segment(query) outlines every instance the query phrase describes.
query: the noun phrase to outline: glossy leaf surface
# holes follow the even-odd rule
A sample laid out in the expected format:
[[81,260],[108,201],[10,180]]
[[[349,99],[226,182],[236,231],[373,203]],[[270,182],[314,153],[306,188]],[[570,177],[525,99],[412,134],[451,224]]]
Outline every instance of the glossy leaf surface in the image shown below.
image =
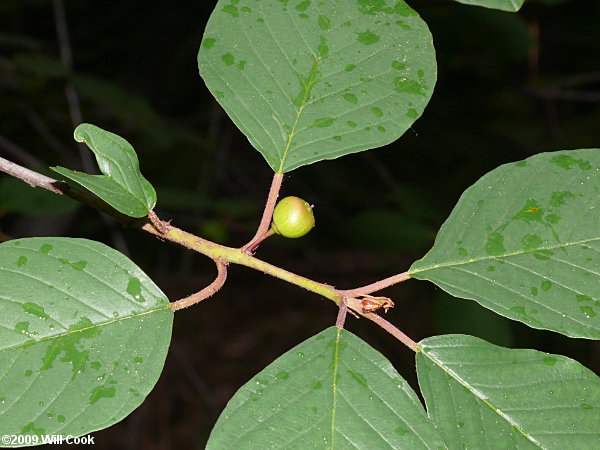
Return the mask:
[[85,142],[94,153],[100,169],[103,175],[92,175],[60,167],[52,167],[53,170],[70,179],[94,193],[123,214],[133,217],[145,217],[157,202],[156,193],[153,187],[143,176],[140,171],[138,158],[132,146],[123,138],[93,125],[87,124],[81,124],[75,129],[74,136],[78,142]]
[[514,12],[519,10],[522,6],[525,0],[454,0],[460,3],[471,5],[480,6],[488,8],[501,10]]
[[502,315],[536,328],[553,330],[573,337],[600,339],[600,149],[583,149],[539,154],[520,162],[503,165],[487,174],[464,192],[450,216],[442,226],[433,247],[424,258],[414,263],[409,270],[411,277],[430,280],[454,296],[472,299]]
[[207,446],[208,449],[261,449],[274,448],[297,449],[317,448],[340,449],[355,448],[366,449],[387,448],[400,449],[443,448],[443,444],[428,418],[416,394],[382,355],[363,341],[346,331],[331,327],[290,350],[253,378],[236,393],[223,412],[213,430]]
[[207,24],[198,57],[200,73],[209,89],[230,117],[276,172],[286,172],[307,164],[385,145],[399,138],[422,113],[432,94],[436,78],[436,64],[431,35],[424,21],[403,0],[357,1],[292,1],[220,0]]
[[80,435],[109,426],[121,420],[141,404],[156,382],[161,372],[170,342],[173,313],[164,294],[138,267],[122,254],[100,243],[83,239],[59,238],[30,238],[10,241],[0,244],[0,372],[0,429],[3,434],[27,435]]
[[592,372],[575,361],[560,355],[553,355],[533,350],[509,349],[496,346],[474,337],[462,335],[447,335],[428,338],[419,343],[422,350],[416,356],[419,382],[429,413],[449,448],[556,449],[585,449],[600,448],[600,379]]

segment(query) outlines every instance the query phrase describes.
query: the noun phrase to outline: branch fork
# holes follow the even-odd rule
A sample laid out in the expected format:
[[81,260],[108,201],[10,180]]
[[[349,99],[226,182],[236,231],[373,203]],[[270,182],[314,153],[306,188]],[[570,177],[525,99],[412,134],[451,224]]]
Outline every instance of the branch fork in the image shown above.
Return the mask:
[[148,219],[136,220],[119,212],[99,198],[89,193],[72,189],[65,183],[25,168],[0,157],[0,172],[4,172],[24,181],[33,187],[40,187],[61,195],[67,196],[116,218],[123,224],[136,226],[159,238],[173,242],[212,258],[217,268],[217,275],[214,281],[199,292],[171,303],[170,308],[177,310],[191,306],[213,295],[223,287],[227,277],[227,267],[229,263],[241,264],[304,288],[333,301],[341,307],[336,325],[343,327],[347,312],[365,317],[379,325],[414,351],[418,351],[418,345],[393,325],[374,312],[382,308],[386,311],[395,305],[388,297],[373,297],[372,293],[406,280],[410,278],[408,271],[362,287],[346,290],[339,290],[329,285],[306,278],[254,257],[253,252],[264,239],[268,237],[273,213],[284,174],[275,173],[259,228],[251,241],[241,248],[227,247],[201,238],[178,228],[158,218],[154,211],[149,212]]
[[169,304],[169,307],[175,311],[186,308],[200,302],[213,295],[222,288],[226,280],[227,274],[227,262],[219,258],[214,260],[218,272],[217,276],[213,282],[198,292],[182,299],[176,301]]
[[275,173],[271,185],[263,213],[259,226],[253,238],[245,245],[240,249],[245,253],[252,256],[258,245],[267,238],[271,236],[274,233],[270,229],[273,213],[277,202],[283,179],[283,173]]

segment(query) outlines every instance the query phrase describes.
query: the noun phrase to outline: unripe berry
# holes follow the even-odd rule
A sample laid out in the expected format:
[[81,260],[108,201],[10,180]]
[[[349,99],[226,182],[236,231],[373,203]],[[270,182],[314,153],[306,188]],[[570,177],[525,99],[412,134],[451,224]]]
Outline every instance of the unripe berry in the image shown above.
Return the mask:
[[315,225],[315,220],[312,208],[307,202],[300,198],[293,196],[289,196],[279,201],[274,210],[273,217],[272,230],[276,233],[289,238],[298,238],[303,236],[309,232]]

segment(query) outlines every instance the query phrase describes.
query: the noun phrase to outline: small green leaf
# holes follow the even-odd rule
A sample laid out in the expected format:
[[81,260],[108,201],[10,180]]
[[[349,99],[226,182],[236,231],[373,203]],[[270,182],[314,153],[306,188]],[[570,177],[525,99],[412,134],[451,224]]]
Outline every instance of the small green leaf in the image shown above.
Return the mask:
[[463,4],[479,6],[506,11],[515,12],[519,10],[522,6],[525,0],[454,0]]
[[81,124],[75,129],[74,138],[79,142],[85,142],[95,155],[100,169],[103,175],[92,175],[60,167],[51,167],[51,169],[72,180],[89,190],[105,201],[120,212],[131,217],[144,217],[156,205],[156,194],[154,188],[141,174],[137,156],[133,148],[126,140],[121,137],[90,124]]
[[424,21],[403,1],[343,1],[339,2],[303,1],[293,3],[285,1],[219,0],[208,22],[198,56],[200,73],[209,89],[234,122],[276,172],[287,172],[301,166],[385,145],[396,140],[420,117],[432,94],[436,80],[436,61],[431,35]]
[[83,239],[59,238],[30,238],[10,241],[0,244],[0,311],[0,430],[6,435],[83,435],[109,426],[121,420],[141,404],[156,382],[162,370],[170,341],[173,315],[165,296],[140,268],[120,253],[100,243]]
[[520,162],[503,165],[487,174],[464,192],[450,216],[441,228],[434,245],[424,258],[414,263],[409,270],[411,277],[429,280],[454,296],[474,300],[497,313],[535,328],[552,330],[569,336],[600,339],[600,176],[600,149],[583,149],[539,154]]
[[421,350],[416,356],[419,382],[429,415],[442,435],[448,448],[502,448],[591,449],[600,448],[600,378],[577,362],[566,357],[532,350],[508,349],[496,346],[474,337],[462,335],[446,335],[424,339],[419,345]]
[[366,449],[433,449],[445,447],[428,418],[416,394],[385,358],[366,343],[347,331],[331,327],[290,350],[253,378],[234,395],[221,415],[210,436],[207,449],[249,449],[294,448],[301,449],[316,448],[339,449],[355,448]]

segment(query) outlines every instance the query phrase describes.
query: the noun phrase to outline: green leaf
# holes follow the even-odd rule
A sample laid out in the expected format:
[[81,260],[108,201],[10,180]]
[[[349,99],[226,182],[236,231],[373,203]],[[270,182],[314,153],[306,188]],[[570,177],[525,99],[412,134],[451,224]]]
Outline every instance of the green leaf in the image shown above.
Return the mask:
[[214,427],[207,446],[208,449],[257,449],[278,448],[293,449],[322,448],[335,449],[358,448],[364,449],[389,448],[398,449],[445,448],[414,392],[382,355],[367,344],[347,331],[331,327],[297,346],[276,360],[242,387],[230,401]]
[[435,54],[430,33],[424,21],[404,1],[364,0],[348,2],[292,1],[220,0],[208,22],[198,57],[200,73],[209,89],[235,123],[276,172],[287,172],[307,164],[385,145],[399,138],[422,113],[432,94],[436,78]]
[[421,351],[416,355],[419,382],[425,399],[429,415],[442,435],[448,448],[503,448],[587,449],[600,448],[600,378],[577,362],[566,357],[532,350],[519,350],[502,348],[470,336],[458,335],[446,335],[424,339],[420,344]]
[[156,194],[154,188],[141,174],[137,156],[133,148],[126,140],[121,137],[90,124],[81,124],[75,129],[74,138],[79,142],[85,142],[95,155],[100,169],[104,175],[92,175],[60,167],[51,167],[51,169],[72,180],[91,191],[120,212],[131,217],[144,217],[156,205]]
[[503,165],[487,174],[465,191],[436,238],[434,246],[424,258],[414,263],[409,270],[411,277],[430,280],[454,296],[472,299],[502,315],[536,328],[552,330],[573,337],[600,339],[600,196],[600,149],[585,149],[539,154],[520,162]]
[[173,313],[165,296],[140,268],[120,253],[100,243],[83,239],[59,238],[31,238],[10,241],[0,244],[0,306],[0,428],[2,434],[69,435],[77,436],[107,427],[121,420],[141,404],[156,382],[162,370],[170,341]]
[[480,6],[488,8],[501,10],[515,12],[519,10],[522,6],[525,0],[454,0],[463,4]]

